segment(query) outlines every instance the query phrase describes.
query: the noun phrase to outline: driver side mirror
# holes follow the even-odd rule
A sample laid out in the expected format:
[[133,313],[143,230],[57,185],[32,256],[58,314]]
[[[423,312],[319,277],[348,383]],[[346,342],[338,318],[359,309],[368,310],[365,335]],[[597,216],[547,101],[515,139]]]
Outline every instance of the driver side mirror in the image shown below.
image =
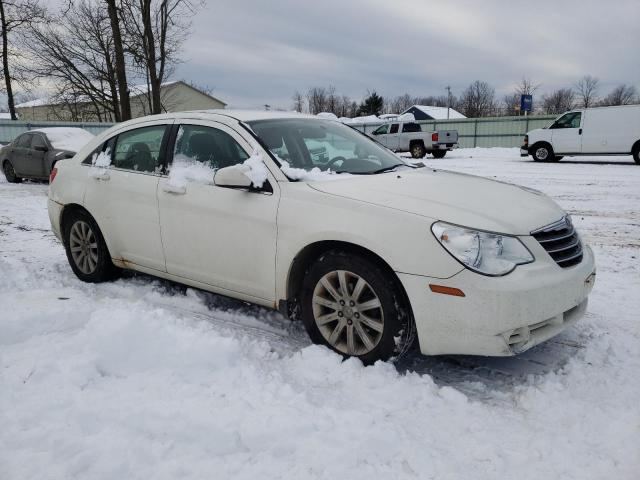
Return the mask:
[[43,145],[37,145],[33,147],[35,151],[44,152],[48,151],[47,147]]
[[214,178],[214,183],[216,186],[229,188],[242,189],[249,189],[252,184],[251,180],[241,169],[234,165],[222,168],[216,171]]

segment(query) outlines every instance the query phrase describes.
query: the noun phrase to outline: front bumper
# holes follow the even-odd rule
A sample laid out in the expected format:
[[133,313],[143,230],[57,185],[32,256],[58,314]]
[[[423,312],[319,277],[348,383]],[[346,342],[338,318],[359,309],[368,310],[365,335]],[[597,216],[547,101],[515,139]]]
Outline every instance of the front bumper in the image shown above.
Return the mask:
[[[528,243],[537,260],[531,264],[518,266],[512,273],[502,277],[487,277],[466,269],[446,280],[398,273],[410,300],[416,324],[421,352],[427,355],[448,354],[464,354],[494,356],[510,356],[524,351],[556,335],[577,321],[584,314],[595,277],[595,263],[593,253],[589,247],[585,247],[583,261],[574,267],[561,268],[541,249],[535,249],[535,240],[529,236]],[[436,284],[463,290],[465,298],[431,292],[428,284]]]
[[528,146],[523,145],[520,149],[520,156],[523,157],[527,157],[530,153],[529,154]]

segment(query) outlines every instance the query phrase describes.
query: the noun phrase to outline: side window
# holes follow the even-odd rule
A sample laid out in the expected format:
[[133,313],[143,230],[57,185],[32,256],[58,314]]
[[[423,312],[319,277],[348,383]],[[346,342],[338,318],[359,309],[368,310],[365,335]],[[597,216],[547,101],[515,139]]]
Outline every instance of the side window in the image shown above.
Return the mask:
[[389,126],[388,124],[380,126],[378,129],[377,129],[372,132],[375,135],[387,134],[388,132]]
[[223,168],[244,162],[250,157],[229,134],[217,128],[195,125],[180,125],[174,149],[174,162],[200,162],[214,169]]
[[419,124],[415,123],[404,123],[403,125],[402,132],[405,133],[410,133],[421,132],[421,128]]
[[389,133],[392,134],[398,133],[399,128],[399,124],[392,124],[390,129]]
[[116,168],[124,169],[142,172],[155,172],[160,165],[162,157],[162,145],[164,136],[166,129],[166,125],[156,125],[132,130],[119,134],[116,141],[115,153],[111,164]]
[[35,149],[37,147],[44,147],[46,150],[47,146],[45,140],[43,136],[39,134],[33,134],[32,137],[32,142],[31,147]]
[[101,166],[104,166],[105,163],[110,162],[109,157],[111,157],[111,153],[117,137],[113,137],[104,143],[95,148],[82,162],[83,165],[94,165],[98,159],[98,157],[103,151],[108,156],[102,159]]
[[572,112],[564,115],[555,121],[550,128],[552,129],[569,128],[579,128],[581,120],[581,112]]
[[31,144],[31,140],[32,134],[24,134],[18,138],[16,144],[17,147],[26,148],[30,148]]

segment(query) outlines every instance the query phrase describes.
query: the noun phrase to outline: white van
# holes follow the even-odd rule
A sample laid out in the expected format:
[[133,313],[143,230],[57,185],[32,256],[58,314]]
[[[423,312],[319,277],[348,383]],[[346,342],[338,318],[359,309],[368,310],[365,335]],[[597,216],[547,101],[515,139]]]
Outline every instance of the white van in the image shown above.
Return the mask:
[[521,157],[531,155],[535,161],[547,162],[560,160],[563,156],[590,155],[632,155],[636,163],[640,165],[640,105],[627,105],[573,110],[562,115],[546,128],[532,130],[525,135],[524,143],[521,149]]

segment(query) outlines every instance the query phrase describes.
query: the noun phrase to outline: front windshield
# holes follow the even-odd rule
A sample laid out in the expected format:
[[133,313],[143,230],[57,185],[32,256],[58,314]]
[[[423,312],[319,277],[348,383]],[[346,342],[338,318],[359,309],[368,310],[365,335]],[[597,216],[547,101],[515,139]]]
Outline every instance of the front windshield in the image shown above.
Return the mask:
[[339,173],[364,174],[381,173],[406,164],[396,156],[363,134],[338,122],[319,119],[271,119],[248,122],[251,128],[272,153],[288,163],[290,167],[303,169],[307,171],[318,168],[322,171],[330,170]]

